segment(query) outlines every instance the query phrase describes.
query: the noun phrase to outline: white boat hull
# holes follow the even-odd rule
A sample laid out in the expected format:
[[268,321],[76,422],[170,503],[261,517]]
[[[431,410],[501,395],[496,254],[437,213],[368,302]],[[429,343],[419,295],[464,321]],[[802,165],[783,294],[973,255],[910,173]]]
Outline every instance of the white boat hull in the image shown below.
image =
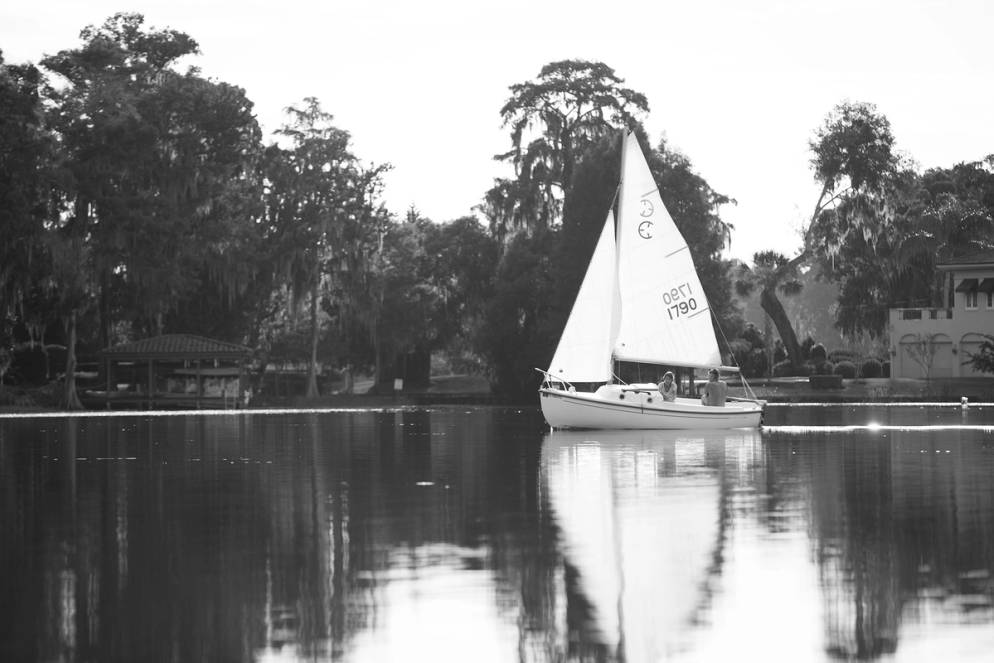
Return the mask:
[[702,405],[698,400],[679,398],[674,402],[664,402],[658,393],[626,390],[617,386],[605,386],[594,392],[575,392],[547,387],[540,389],[540,404],[544,416],[551,428],[598,429],[711,429],[756,428],[762,424],[763,408],[761,403],[750,401],[730,401],[723,407]]

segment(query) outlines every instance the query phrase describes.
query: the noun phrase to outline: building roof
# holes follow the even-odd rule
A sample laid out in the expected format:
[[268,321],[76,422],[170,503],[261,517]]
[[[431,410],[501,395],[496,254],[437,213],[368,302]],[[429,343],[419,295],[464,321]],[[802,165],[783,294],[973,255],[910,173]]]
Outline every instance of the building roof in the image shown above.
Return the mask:
[[251,351],[248,347],[190,334],[168,334],[123,344],[104,349],[100,354],[106,357],[118,359],[152,358],[213,359],[232,359],[247,358]]
[[994,267],[994,249],[972,253],[945,260],[937,264],[937,268],[948,271],[955,268],[972,267]]

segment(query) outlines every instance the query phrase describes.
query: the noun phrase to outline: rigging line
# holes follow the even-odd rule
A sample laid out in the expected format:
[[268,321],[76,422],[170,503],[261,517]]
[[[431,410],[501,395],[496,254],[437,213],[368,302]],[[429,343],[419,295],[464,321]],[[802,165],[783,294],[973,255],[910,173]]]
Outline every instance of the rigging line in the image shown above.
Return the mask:
[[628,383],[623,380],[619,375],[612,370],[612,377],[619,383],[623,385],[628,385]]
[[711,314],[714,324],[722,338],[729,353],[731,364],[738,367],[740,379],[747,394],[751,399],[756,399],[756,395],[747,381],[741,366],[738,365],[735,355],[719,321],[711,306],[708,297],[702,286],[702,294],[708,306],[708,309]]
[[609,210],[613,210],[619,195],[621,187],[621,182],[620,179],[617,185],[610,204],[609,206]]
[[615,214],[615,233],[617,233],[617,219],[619,215],[617,212],[616,205],[619,201],[619,196],[622,184],[620,177],[618,183],[612,196],[611,202],[608,206],[608,211]]

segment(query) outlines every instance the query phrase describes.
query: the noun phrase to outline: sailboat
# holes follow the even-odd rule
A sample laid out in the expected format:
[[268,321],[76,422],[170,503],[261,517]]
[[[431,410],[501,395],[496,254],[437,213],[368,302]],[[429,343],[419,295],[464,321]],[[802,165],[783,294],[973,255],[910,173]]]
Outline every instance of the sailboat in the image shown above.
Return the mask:
[[[705,405],[697,398],[677,397],[676,401],[664,401],[655,384],[623,384],[614,381],[613,361],[628,361],[689,368],[717,368],[733,372],[739,369],[722,365],[709,307],[686,242],[666,209],[634,132],[624,139],[617,228],[613,214],[609,211],[558,346],[539,390],[542,413],[552,428],[629,429],[722,429],[760,426],[765,403],[755,399],[730,399],[723,405]],[[575,383],[603,383],[594,392],[577,390]]]

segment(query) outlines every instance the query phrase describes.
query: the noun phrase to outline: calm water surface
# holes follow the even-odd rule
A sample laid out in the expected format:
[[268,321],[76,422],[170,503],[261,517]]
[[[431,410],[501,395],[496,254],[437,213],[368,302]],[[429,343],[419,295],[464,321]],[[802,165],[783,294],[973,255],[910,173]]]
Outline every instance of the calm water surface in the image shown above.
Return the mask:
[[763,431],[675,432],[547,432],[537,410],[450,407],[419,410],[0,419],[0,661],[754,661],[897,660],[989,661],[994,644],[994,407],[783,407],[771,406]]

